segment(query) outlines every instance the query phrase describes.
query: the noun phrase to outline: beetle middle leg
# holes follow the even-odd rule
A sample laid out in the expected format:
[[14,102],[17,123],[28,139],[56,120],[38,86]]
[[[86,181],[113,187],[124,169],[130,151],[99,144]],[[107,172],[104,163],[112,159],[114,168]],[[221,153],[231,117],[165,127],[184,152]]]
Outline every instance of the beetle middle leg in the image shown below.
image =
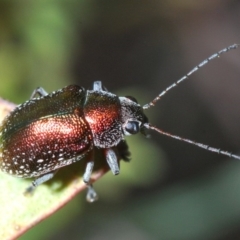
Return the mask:
[[90,161],[87,163],[83,177],[83,181],[87,184],[89,184],[90,180],[94,165],[94,161],[92,161],[94,160]]
[[95,202],[98,198],[98,196],[91,183],[90,182],[91,175],[93,170],[94,165],[94,161],[89,161],[86,166],[86,168],[83,176],[83,180],[85,184],[86,184],[88,189],[87,193],[86,198],[87,201],[93,203],[91,202]]
[[94,150],[90,153],[89,158],[89,160],[86,165],[85,171],[83,175],[83,181],[87,186],[87,191],[86,200],[91,203],[96,201],[98,198],[98,196],[91,183],[91,176],[93,171],[94,165]]
[[[97,200],[98,198],[97,194],[93,188],[91,182],[91,177],[94,165],[94,161],[92,160],[91,160],[87,162],[85,170],[83,177],[83,181],[86,183],[88,190],[86,198],[88,202],[93,202]],[[113,174],[115,175],[119,174],[120,171],[118,161],[118,157],[115,151],[111,148],[107,149],[104,149],[104,154],[107,162]],[[94,159],[94,151],[93,151],[90,157],[90,159]]]
[[91,175],[93,170],[94,165],[94,161],[89,161],[86,166],[85,173],[84,171],[83,179],[84,183],[86,183],[88,189],[87,193],[86,198],[87,201],[92,203],[93,202],[97,200],[98,198],[98,196],[91,183],[90,182]]

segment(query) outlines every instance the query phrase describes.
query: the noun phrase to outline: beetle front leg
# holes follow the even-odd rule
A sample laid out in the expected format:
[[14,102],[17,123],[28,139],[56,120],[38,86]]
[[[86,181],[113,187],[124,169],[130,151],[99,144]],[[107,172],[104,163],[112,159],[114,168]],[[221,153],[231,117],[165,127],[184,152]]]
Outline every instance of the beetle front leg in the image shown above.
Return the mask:
[[48,95],[48,93],[41,87],[39,87],[35,89],[32,94],[30,98],[31,99],[35,98],[38,94],[41,98],[42,97]]
[[102,86],[102,82],[100,81],[94,81],[93,86],[93,90],[96,91],[103,91]]
[[111,170],[114,175],[118,175],[120,171],[119,167],[118,160],[117,156],[114,150],[110,148],[109,149],[105,149],[105,156],[108,164]]

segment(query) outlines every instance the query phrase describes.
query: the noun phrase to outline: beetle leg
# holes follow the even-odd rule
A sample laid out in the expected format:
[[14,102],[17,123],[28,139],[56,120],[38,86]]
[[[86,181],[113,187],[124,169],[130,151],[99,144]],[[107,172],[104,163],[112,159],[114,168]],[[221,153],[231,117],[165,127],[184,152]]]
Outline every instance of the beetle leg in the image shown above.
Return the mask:
[[124,140],[123,140],[116,146],[116,150],[118,154],[116,155],[120,158],[119,159],[125,160],[123,161],[129,162],[130,160],[130,156],[131,154],[129,150],[127,142]]
[[48,93],[41,87],[39,87],[35,89],[32,94],[30,98],[31,99],[36,97],[37,95],[37,93],[40,97],[48,95]]
[[102,82],[100,81],[94,81],[93,86],[93,90],[96,91],[103,91],[102,86]]
[[91,203],[97,200],[98,200],[98,196],[96,192],[90,183],[89,185],[88,183],[87,187],[88,189],[86,197],[86,200]]
[[[87,201],[92,203],[93,202],[97,200],[98,198],[98,196],[93,187],[91,183],[90,185],[90,180],[94,165],[94,161],[92,160],[93,161],[88,161],[86,167],[83,177],[83,180],[86,184],[88,189],[87,193],[86,198]],[[93,160],[93,155],[91,156],[92,158]]]
[[120,171],[119,167],[118,160],[117,156],[114,150],[110,148],[109,149],[105,149],[105,156],[108,164],[111,170],[114,175],[118,175]]
[[86,168],[83,176],[83,180],[87,185],[90,181],[90,179],[93,169],[94,165],[94,161],[89,161],[86,166]]
[[32,180],[32,185],[27,188],[25,192],[26,194],[28,193],[32,193],[36,187],[45,182],[49,180],[54,177],[54,176],[57,171],[52,171],[54,172],[50,172],[45,174],[41,176],[40,176],[33,181]]

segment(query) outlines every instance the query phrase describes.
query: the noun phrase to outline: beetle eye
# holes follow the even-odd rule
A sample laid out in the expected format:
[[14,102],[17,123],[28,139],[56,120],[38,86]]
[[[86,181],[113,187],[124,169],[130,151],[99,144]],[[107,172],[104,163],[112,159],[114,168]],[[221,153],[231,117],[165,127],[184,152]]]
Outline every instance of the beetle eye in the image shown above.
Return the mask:
[[130,120],[128,121],[127,122],[125,126],[125,129],[124,129],[127,135],[128,133],[129,135],[138,133],[140,128],[139,126],[139,122],[137,121]]

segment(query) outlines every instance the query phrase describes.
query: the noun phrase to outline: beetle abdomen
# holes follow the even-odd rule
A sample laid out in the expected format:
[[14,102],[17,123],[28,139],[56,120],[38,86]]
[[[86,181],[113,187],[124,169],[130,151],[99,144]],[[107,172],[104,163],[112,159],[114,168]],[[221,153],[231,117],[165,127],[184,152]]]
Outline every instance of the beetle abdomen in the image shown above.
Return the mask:
[[21,128],[11,134],[5,134],[1,136],[0,157],[0,167],[3,171],[18,177],[35,177],[70,164],[84,157],[86,153],[92,149],[92,135],[88,125],[84,119],[76,114],[64,114],[66,115],[53,116],[40,119],[32,122],[23,128]]

